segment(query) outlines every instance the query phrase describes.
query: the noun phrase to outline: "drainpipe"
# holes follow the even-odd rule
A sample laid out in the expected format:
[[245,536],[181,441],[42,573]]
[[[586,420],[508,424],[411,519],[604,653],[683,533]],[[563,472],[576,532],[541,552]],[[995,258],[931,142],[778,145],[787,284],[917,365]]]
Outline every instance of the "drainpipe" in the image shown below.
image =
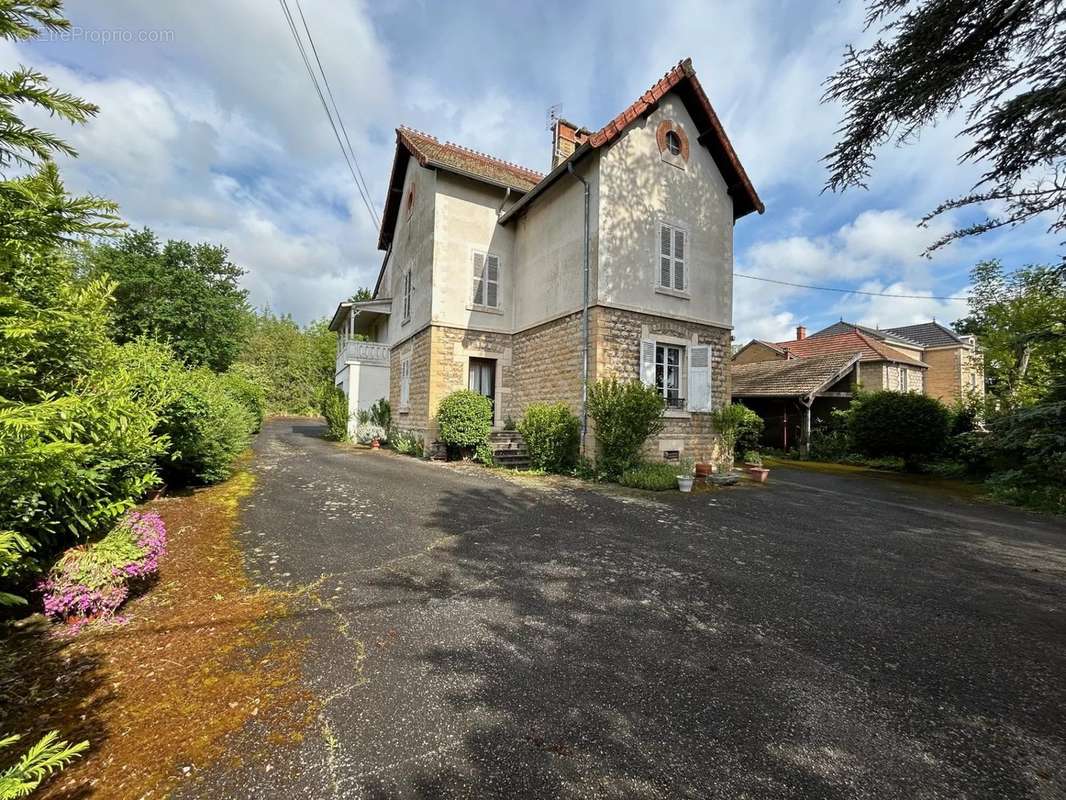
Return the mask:
[[588,392],[589,344],[589,259],[590,237],[590,191],[589,182],[575,172],[572,161],[567,164],[567,171],[584,185],[584,230],[583,253],[583,299],[582,322],[582,388],[581,411],[581,453],[586,454],[586,441],[588,426],[587,400]]

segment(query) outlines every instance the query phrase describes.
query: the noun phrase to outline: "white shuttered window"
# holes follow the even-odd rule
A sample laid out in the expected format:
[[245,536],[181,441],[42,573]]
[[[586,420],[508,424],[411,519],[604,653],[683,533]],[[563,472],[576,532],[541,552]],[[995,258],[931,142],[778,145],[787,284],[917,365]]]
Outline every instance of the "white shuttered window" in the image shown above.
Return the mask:
[[500,265],[498,255],[476,252],[473,255],[473,305],[494,308],[499,308],[499,293]]
[[658,286],[683,292],[687,287],[687,275],[688,235],[686,230],[665,223],[660,223],[659,244]]
[[409,267],[404,275],[403,282],[403,320],[409,320],[411,316],[412,275],[412,271]]

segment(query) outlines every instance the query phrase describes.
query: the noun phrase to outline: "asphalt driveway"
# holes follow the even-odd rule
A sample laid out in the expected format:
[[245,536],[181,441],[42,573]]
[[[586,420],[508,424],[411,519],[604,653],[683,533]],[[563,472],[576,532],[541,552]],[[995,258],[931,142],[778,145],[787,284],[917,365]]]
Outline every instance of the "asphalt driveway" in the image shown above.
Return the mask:
[[769,484],[698,495],[615,494],[494,476],[481,468],[428,464],[389,453],[354,451],[320,440],[321,428],[305,421],[268,422],[256,445],[257,488],[243,512],[241,534],[251,572],[265,586],[309,587],[291,633],[306,642],[305,684],[318,702],[301,744],[277,748],[266,760],[250,742],[233,741],[234,758],[221,760],[197,787],[197,797],[406,798],[1054,798],[1066,797],[1066,531],[1058,522],[1005,509],[975,505],[877,480],[776,469]]

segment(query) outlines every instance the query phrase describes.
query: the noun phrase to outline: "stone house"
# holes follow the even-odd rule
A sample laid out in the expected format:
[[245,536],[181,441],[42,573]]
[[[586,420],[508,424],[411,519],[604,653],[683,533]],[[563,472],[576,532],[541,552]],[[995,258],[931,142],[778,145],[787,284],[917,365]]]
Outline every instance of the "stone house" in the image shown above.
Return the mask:
[[455,390],[468,387],[493,399],[495,428],[518,419],[532,402],[563,401],[582,417],[585,385],[608,376],[640,380],[662,392],[667,407],[664,433],[647,445],[649,456],[709,456],[716,441],[707,412],[729,401],[732,294],[733,226],[739,218],[764,208],[687,58],[602,128],[590,130],[559,119],[553,125],[551,170],[545,175],[401,126],[399,130],[378,245],[385,254],[371,301],[340,303],[330,325],[339,335],[336,382],[347,392],[351,410],[366,408],[377,397],[389,397],[396,427],[436,439],[434,416],[441,398]]
[[850,329],[807,337],[804,326],[798,326],[794,340],[771,343],[753,339],[733,356],[733,366],[770,361],[780,361],[809,358],[835,353],[856,354],[855,374],[852,385],[868,391],[924,392],[925,374],[930,367],[920,359],[920,351],[911,346],[899,347],[882,339],[868,335],[864,330]]
[[985,393],[983,357],[975,337],[959,334],[934,320],[930,322],[882,329],[876,329],[842,321],[834,324],[811,335],[811,339],[834,336],[851,331],[856,331],[869,338],[880,341],[898,351],[918,359],[927,366],[923,388],[924,393],[949,405],[964,400],[982,400]]

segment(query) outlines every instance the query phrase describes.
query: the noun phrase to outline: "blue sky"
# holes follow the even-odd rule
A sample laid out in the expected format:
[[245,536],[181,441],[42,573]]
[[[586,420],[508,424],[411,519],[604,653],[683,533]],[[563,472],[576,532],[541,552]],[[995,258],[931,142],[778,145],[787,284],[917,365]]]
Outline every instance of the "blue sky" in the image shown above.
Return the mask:
[[[980,258],[1000,257],[1010,266],[1054,260],[1058,242],[1038,223],[953,245],[930,260],[919,257],[927,242],[954,225],[950,218],[919,229],[915,222],[940,200],[969,189],[980,168],[955,164],[966,143],[956,138],[958,120],[946,120],[909,147],[882,149],[869,190],[823,195],[825,171],[819,160],[831,147],[840,109],[820,104],[821,82],[835,69],[847,42],[862,42],[862,5],[854,0],[795,2],[548,3],[530,4],[301,0],[378,211],[383,202],[397,124],[404,124],[543,171],[551,155],[546,108],[561,102],[565,117],[595,129],[606,122],[683,57],[689,57],[768,210],[746,217],[736,225],[735,271],[795,282],[895,293],[953,296],[965,294],[969,268]],[[141,0],[79,0],[66,8],[77,29],[68,39],[0,45],[0,66],[24,63],[42,69],[59,85],[101,105],[101,116],[83,128],[64,131],[82,158],[60,164],[70,188],[113,198],[133,225],[149,225],[162,236],[224,243],[244,268],[252,302],[306,321],[327,314],[358,286],[372,284],[380,263],[375,233],[310,85],[278,4],[269,0],[231,0],[210,4],[145,3]],[[962,302],[861,297],[788,288],[737,278],[734,314],[737,340],[789,338],[797,323],[812,330],[843,317],[868,324],[899,325],[932,318],[953,322],[966,308]]]

